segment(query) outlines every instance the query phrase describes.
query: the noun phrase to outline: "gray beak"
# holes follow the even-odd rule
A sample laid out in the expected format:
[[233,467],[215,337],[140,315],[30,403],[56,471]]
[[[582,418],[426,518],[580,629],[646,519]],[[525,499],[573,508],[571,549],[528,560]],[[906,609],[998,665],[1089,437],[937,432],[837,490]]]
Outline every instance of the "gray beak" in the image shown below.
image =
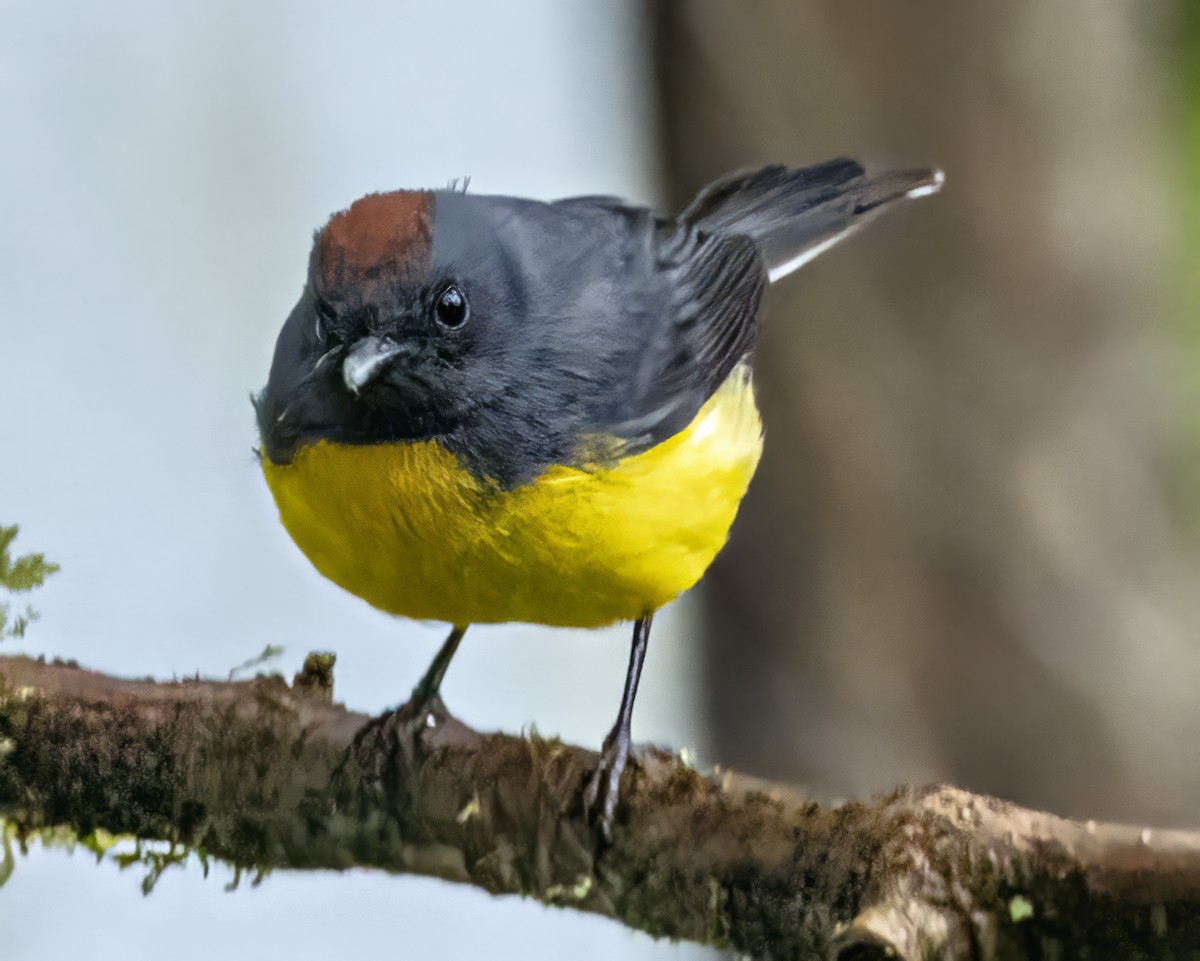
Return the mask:
[[374,336],[369,336],[357,342],[345,358],[342,369],[344,382],[348,390],[356,396],[374,381],[390,362],[404,351],[399,345],[389,340]]

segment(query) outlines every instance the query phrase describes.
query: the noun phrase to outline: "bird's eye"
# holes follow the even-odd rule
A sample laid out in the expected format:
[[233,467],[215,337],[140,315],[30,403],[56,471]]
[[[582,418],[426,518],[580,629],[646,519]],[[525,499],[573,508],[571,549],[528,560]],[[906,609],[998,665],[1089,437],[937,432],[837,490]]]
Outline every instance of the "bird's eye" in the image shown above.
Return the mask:
[[465,295],[459,286],[451,284],[443,289],[436,299],[434,306],[435,317],[439,324],[447,328],[458,328],[468,319],[469,309]]

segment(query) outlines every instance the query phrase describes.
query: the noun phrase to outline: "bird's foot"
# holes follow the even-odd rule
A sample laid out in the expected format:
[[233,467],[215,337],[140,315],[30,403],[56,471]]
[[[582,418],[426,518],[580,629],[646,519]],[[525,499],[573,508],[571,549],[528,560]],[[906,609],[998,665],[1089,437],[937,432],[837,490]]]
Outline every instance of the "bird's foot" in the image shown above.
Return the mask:
[[445,717],[448,713],[440,696],[440,688],[447,669],[466,631],[466,626],[456,626],[452,630],[423,677],[416,686],[407,702],[398,707],[395,713],[398,719],[403,721],[424,720],[431,726],[435,726],[439,717]]
[[620,791],[620,782],[631,752],[631,725],[633,705],[645,655],[653,613],[647,613],[635,623],[629,664],[621,704],[615,724],[604,741],[598,765],[584,791],[584,815],[597,822],[604,843],[611,843],[613,822]]
[[605,842],[611,843],[614,818],[620,791],[620,782],[628,761],[631,749],[631,740],[628,730],[623,731],[618,727],[613,729],[605,740],[597,766],[593,771],[585,788],[583,797],[585,816],[596,823]]
[[435,727],[440,719],[448,716],[448,711],[439,693],[435,692],[424,694],[415,690],[409,700],[397,707],[393,713],[397,721],[407,723],[420,722],[420,726]]

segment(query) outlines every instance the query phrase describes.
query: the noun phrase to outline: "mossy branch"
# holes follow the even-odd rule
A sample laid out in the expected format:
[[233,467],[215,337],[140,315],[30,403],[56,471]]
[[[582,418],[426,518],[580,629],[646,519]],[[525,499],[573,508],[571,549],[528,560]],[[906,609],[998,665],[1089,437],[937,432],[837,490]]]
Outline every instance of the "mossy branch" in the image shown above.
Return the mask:
[[1080,957],[1164,958],[1189,956],[1200,943],[1200,834],[1068,821],[948,787],[902,791],[873,801],[825,805],[792,789],[732,774],[704,777],[664,751],[646,750],[627,772],[612,843],[605,845],[582,811],[580,793],[597,755],[557,741],[474,732],[443,711],[407,720],[401,712],[370,718],[332,703],[332,660],[315,656],[291,687],[279,678],[239,681],[134,682],[20,657],[0,658],[0,815],[24,832],[65,827],[83,839],[103,834],[165,840],[252,870],[372,867],[434,876],[606,915],[653,934],[734,948],[745,954],[771,958]]

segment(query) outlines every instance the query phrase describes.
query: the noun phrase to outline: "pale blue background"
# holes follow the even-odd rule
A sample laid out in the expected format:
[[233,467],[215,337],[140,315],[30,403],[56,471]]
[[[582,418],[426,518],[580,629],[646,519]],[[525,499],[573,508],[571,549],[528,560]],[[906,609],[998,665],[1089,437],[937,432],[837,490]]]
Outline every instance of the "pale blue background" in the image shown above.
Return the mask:
[[[64,4],[19,0],[0,6],[0,408],[6,411],[0,469],[0,522],[22,524],[19,548],[44,551],[64,568],[35,598],[44,616],[24,643],[5,645],[125,675],[221,675],[269,643],[287,646],[279,667],[290,675],[312,648],[338,651],[337,695],[353,707],[374,712],[404,696],[441,640],[442,629],[392,621],[318,577],[285,537],[250,452],[255,440],[248,393],[264,382],[275,334],[300,289],[312,232],[332,212],[369,190],[444,184],[468,174],[474,191],[553,197],[587,191],[655,200],[653,107],[640,4],[594,2],[255,4],[233,2]],[[140,896],[140,875],[79,855],[33,850],[0,893],[0,952],[7,961],[54,958],[411,956],[552,958],[697,957],[706,953],[652,941],[612,923],[432,881],[367,873],[271,876],[260,888],[224,894],[225,871],[204,882],[197,866],[167,873],[150,899]],[[514,627],[472,631],[445,683],[446,700],[470,724],[516,732],[526,724],[597,746],[615,713],[627,655],[627,629],[589,633]],[[668,611],[656,625],[635,724],[637,738],[703,749],[691,699],[698,677],[677,612]]]

